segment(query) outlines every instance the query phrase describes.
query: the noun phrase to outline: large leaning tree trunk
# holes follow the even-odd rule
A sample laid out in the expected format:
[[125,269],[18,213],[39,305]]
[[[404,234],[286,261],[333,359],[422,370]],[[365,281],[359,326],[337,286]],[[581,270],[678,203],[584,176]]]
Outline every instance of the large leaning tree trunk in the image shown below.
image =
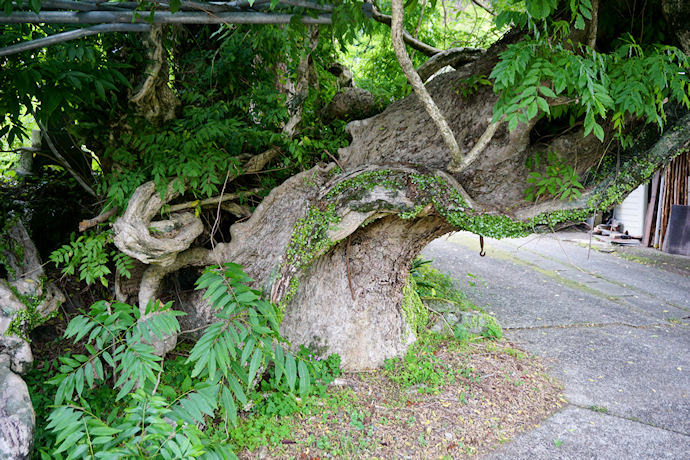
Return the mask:
[[[540,140],[533,132],[535,123],[521,124],[510,133],[504,123],[489,131],[496,96],[488,86],[479,86],[472,95],[458,90],[470,75],[489,75],[498,59],[501,43],[478,60],[457,71],[441,75],[426,86],[454,133],[462,154],[477,153],[475,160],[459,172],[449,171],[450,154],[438,130],[415,95],[390,105],[381,115],[350,123],[351,145],[341,150],[338,164],[322,164],[291,178],[272,190],[248,220],[231,226],[231,240],[208,249],[191,247],[201,223],[193,214],[175,214],[164,224],[150,222],[163,206],[176,196],[172,190],[162,199],[152,184],[142,185],[130,201],[128,210],[114,226],[117,248],[147,264],[137,297],[142,310],[160,295],[164,276],[184,267],[233,262],[240,264],[269,298],[285,308],[281,331],[293,346],[302,344],[321,348],[326,353],[339,353],[345,369],[358,370],[380,366],[385,359],[403,354],[414,338],[403,296],[410,262],[429,241],[454,229],[466,229],[485,236],[513,235],[583,216],[611,205],[675,155],[690,139],[690,115],[677,113],[664,136],[649,135],[633,161],[621,160],[620,174],[606,184],[591,180],[581,199],[568,204],[554,199],[535,204],[525,202],[526,159],[538,151],[553,150],[582,177],[598,165],[604,149],[594,136],[583,137],[583,131],[565,129]],[[154,225],[159,231],[152,233],[147,230]]]

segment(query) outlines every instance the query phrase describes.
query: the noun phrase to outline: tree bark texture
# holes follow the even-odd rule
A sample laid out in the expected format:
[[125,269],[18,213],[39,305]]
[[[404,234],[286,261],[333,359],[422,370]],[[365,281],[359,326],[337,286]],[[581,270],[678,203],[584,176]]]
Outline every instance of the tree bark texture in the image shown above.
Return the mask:
[[[403,355],[416,338],[401,307],[403,298],[402,289],[407,280],[410,263],[427,243],[453,229],[439,216],[427,216],[411,220],[402,220],[392,214],[355,231],[350,238],[342,240],[331,250],[319,258],[301,274],[299,288],[287,306],[280,332],[293,343],[304,344],[316,350],[337,351],[345,361],[345,368],[362,370],[381,366],[385,359]],[[350,296],[348,269],[350,274],[355,300]]]

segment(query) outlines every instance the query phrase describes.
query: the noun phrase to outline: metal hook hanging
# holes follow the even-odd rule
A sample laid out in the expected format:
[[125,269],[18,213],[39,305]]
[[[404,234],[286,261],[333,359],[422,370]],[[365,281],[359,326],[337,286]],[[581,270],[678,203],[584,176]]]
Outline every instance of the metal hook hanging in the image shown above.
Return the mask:
[[479,255],[482,257],[483,257],[487,254],[486,253],[484,249],[484,237],[480,235],[480,251]]

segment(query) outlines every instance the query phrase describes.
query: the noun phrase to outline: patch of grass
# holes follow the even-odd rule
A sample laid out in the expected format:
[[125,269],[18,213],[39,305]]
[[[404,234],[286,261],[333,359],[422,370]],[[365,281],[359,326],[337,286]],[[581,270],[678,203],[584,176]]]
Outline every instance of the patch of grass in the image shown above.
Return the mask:
[[394,358],[386,360],[384,367],[384,375],[392,381],[406,389],[416,387],[418,393],[436,393],[436,388],[444,385],[453,384],[461,370],[452,367],[437,356],[441,341],[437,336],[430,334],[425,334],[414,344],[410,347],[404,358]]
[[604,413],[608,413],[609,411],[607,407],[603,406],[592,405],[587,408],[595,412]]

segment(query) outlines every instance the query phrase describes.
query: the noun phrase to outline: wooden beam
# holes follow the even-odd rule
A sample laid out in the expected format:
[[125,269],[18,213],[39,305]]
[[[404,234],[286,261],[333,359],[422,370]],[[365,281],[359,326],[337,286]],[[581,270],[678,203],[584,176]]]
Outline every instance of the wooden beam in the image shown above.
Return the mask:
[[644,230],[642,242],[642,246],[646,247],[650,246],[650,242],[652,231],[652,225],[654,221],[655,213],[659,191],[660,171],[657,171],[654,175],[652,181],[652,191],[650,200],[647,208],[644,226]]

